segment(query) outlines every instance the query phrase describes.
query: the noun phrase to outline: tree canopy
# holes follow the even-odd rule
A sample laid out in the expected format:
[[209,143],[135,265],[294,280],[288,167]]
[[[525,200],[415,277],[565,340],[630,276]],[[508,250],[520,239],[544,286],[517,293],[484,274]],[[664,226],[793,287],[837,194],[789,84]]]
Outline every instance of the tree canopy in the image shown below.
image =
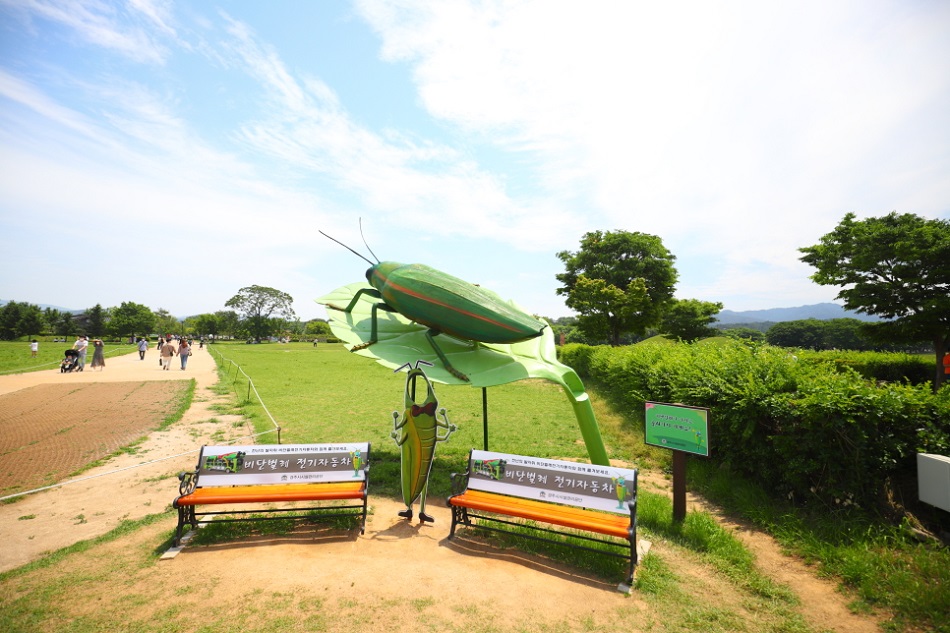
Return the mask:
[[243,314],[249,333],[258,341],[274,332],[283,321],[271,317],[280,317],[280,319],[292,319],[296,317],[292,307],[293,299],[291,295],[273,288],[255,285],[240,289],[238,293],[226,302],[226,306],[234,309]]
[[139,335],[146,336],[153,332],[155,317],[150,308],[133,302],[123,302],[120,306],[109,310],[111,317],[108,326],[110,333],[118,337]]
[[105,334],[106,328],[106,322],[109,316],[108,311],[104,310],[101,305],[97,303],[94,307],[88,309],[86,313],[88,334],[94,337],[101,337]]
[[708,302],[695,299],[681,299],[672,301],[663,317],[660,328],[662,332],[685,341],[691,341],[717,335],[718,331],[711,326],[716,320],[716,316],[723,308],[723,304],[718,302]]
[[12,340],[22,336],[28,336],[40,333],[43,325],[42,312],[38,306],[24,302],[9,301],[0,310],[0,340]]
[[610,340],[612,345],[619,345],[622,334],[629,332],[640,336],[650,327],[659,323],[673,295],[678,275],[673,263],[675,258],[663,245],[659,237],[638,232],[617,231],[611,232],[592,231],[584,234],[578,252],[562,251],[556,255],[565,264],[566,272],[555,276],[564,286],[555,291],[560,295],[566,295],[566,305],[578,313],[578,327],[590,337]]
[[858,221],[854,213],[848,213],[834,230],[820,238],[819,244],[799,249],[803,254],[800,260],[817,268],[811,279],[819,284],[841,286],[837,298],[842,299],[846,309],[882,317],[888,321],[864,325],[865,333],[879,341],[906,342],[930,341],[936,356],[935,390],[943,383],[942,356],[950,346],[950,222],[943,220],[927,220],[914,214],[893,212],[886,216]]

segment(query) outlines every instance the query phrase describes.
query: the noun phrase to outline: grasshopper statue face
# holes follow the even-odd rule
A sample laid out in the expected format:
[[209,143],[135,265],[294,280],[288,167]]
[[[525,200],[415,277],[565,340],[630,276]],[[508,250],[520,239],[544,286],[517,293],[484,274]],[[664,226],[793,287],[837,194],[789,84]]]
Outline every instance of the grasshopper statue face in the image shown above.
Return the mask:
[[[415,369],[406,364],[395,371],[409,368],[404,395],[405,407],[404,412],[393,411],[394,428],[391,435],[401,450],[401,480],[403,499],[408,508],[398,514],[410,520],[413,515],[412,504],[421,497],[419,516],[421,522],[433,522],[434,518],[424,512],[428,480],[432,465],[436,443],[447,440],[456,427],[448,421],[444,407],[439,409],[433,386],[419,365],[432,365],[423,361],[417,361]],[[425,382],[426,398],[419,404],[415,399],[415,393],[419,377]]]

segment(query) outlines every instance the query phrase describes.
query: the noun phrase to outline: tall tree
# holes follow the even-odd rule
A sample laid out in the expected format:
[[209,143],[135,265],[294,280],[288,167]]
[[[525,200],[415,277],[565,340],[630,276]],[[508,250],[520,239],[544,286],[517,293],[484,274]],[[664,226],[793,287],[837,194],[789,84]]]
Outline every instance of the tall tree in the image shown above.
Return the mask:
[[0,339],[5,340],[14,340],[18,335],[17,327],[21,316],[21,305],[15,301],[9,301],[0,310]]
[[73,314],[68,311],[64,311],[60,313],[60,320],[56,327],[56,334],[69,337],[74,334],[79,330],[74,318]]
[[39,334],[43,328],[43,315],[41,309],[36,304],[22,304],[20,318],[17,324],[18,335],[30,337],[32,335]]
[[13,340],[22,336],[28,336],[41,333],[42,327],[42,312],[37,305],[24,302],[8,301],[0,310],[0,340]]
[[201,336],[216,336],[219,332],[219,320],[217,316],[213,314],[201,314],[186,320],[186,324],[190,323],[191,327],[196,335]]
[[160,308],[154,312],[155,324],[154,326],[160,335],[164,334],[181,333],[182,328],[182,324],[175,316],[171,315],[169,311],[163,308]]
[[771,345],[781,347],[794,347],[817,350],[825,349],[825,328],[821,321],[811,318],[777,323],[770,328],[766,334],[766,341]]
[[102,337],[105,333],[106,319],[108,315],[103,309],[101,305],[97,303],[93,308],[90,308],[87,312],[88,333],[94,337]]
[[325,320],[318,319],[314,319],[307,322],[305,330],[305,335],[313,337],[327,337],[332,336],[332,331],[329,325]]
[[109,330],[115,337],[122,338],[138,335],[147,336],[154,331],[155,317],[151,310],[146,306],[132,302],[123,302],[120,306],[110,309],[111,319],[109,323]]
[[691,341],[716,335],[720,333],[711,326],[716,320],[716,316],[723,308],[723,304],[718,302],[707,302],[694,299],[683,299],[673,301],[664,315],[660,328],[662,332],[686,341]]
[[853,213],[848,213],[833,231],[823,236],[818,244],[799,249],[804,255],[799,259],[817,268],[811,279],[822,285],[833,285],[842,287],[837,296],[847,309],[882,317],[887,321],[863,325],[863,329],[870,337],[883,342],[931,342],[936,357],[934,390],[943,383],[942,356],[950,347],[950,220],[926,220],[914,214],[893,212],[886,216],[857,221]]
[[232,310],[222,310],[214,313],[218,326],[218,333],[225,336],[236,336],[240,328],[240,319],[238,314]]
[[225,305],[243,314],[248,331],[258,341],[274,332],[276,324],[272,320],[275,316],[284,319],[294,319],[296,315],[292,308],[293,298],[287,293],[268,287],[254,285],[240,289],[237,294],[227,301]]
[[51,307],[47,307],[43,310],[43,314],[45,322],[46,332],[55,333],[62,321],[62,315],[60,311]]
[[556,255],[565,264],[566,272],[555,276],[564,286],[558,289],[557,294],[566,295],[566,305],[578,313],[578,327],[591,338],[609,340],[612,345],[619,345],[623,333],[642,335],[649,327],[657,325],[672,298],[678,275],[673,263],[675,258],[663,245],[659,237],[637,232],[618,231],[608,232],[595,231],[584,234],[578,252],[561,251]]

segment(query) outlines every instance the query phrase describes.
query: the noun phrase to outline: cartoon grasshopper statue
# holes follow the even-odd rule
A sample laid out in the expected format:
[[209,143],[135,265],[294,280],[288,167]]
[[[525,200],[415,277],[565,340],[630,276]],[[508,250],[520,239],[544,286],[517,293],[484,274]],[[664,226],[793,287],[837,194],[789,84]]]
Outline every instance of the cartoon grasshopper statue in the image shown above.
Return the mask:
[[[434,366],[426,361],[417,361],[414,369],[409,363],[394,371],[409,368],[405,392],[405,407],[401,422],[398,410],[393,412],[394,428],[391,435],[401,450],[401,481],[403,498],[408,508],[398,515],[411,520],[413,515],[412,504],[421,496],[419,516],[421,522],[433,522],[434,518],[424,512],[428,480],[432,465],[436,443],[447,440],[456,427],[448,421],[445,408],[439,408],[432,384],[418,365]],[[424,380],[427,392],[422,405],[415,402],[416,381],[420,378]],[[444,435],[439,435],[439,428],[444,429]]]

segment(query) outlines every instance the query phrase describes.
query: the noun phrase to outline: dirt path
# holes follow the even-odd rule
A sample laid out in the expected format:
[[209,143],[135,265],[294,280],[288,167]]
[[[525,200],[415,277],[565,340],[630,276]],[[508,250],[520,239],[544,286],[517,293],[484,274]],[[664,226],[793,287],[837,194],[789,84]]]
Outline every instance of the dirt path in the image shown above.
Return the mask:
[[[0,536],[5,544],[0,550],[0,572],[28,563],[48,552],[107,533],[125,519],[136,519],[159,511],[173,500],[178,471],[193,469],[201,443],[224,426],[237,436],[246,429],[232,426],[242,420],[214,414],[210,407],[219,399],[209,388],[218,380],[214,362],[206,350],[196,350],[184,372],[174,367],[166,372],[158,366],[156,353],[152,349],[141,362],[137,353],[107,359],[104,371],[61,374],[58,369],[0,377],[0,398],[18,400],[20,411],[49,411],[51,398],[69,390],[81,394],[96,385],[94,403],[83,397],[57,400],[70,423],[82,416],[81,407],[97,406],[97,426],[86,430],[91,433],[102,427],[133,428],[138,424],[133,413],[119,405],[120,399],[133,387],[154,381],[186,381],[194,378],[197,384],[193,403],[180,422],[163,431],[153,433],[131,453],[123,453],[67,482],[62,486],[20,498],[16,502],[0,505]],[[26,462],[27,471],[19,473],[19,480],[32,480],[35,468]],[[88,445],[82,437],[72,437],[73,445]],[[100,403],[112,403],[112,407],[102,408]],[[2,490],[0,496],[11,494],[9,490]]]
[[[448,510],[435,499],[427,506],[437,523],[421,527],[395,516],[400,504],[384,498],[372,498],[373,511],[364,536],[347,538],[305,533],[282,538],[253,538],[218,546],[185,548],[176,558],[161,562],[148,578],[156,587],[186,576],[213,579],[208,589],[219,608],[239,610],[250,589],[317,591],[334,604],[346,605],[354,593],[386,606],[391,630],[418,630],[418,602],[436,594],[441,598],[426,606],[427,622],[453,622],[468,609],[487,617],[505,617],[510,622],[591,622],[612,626],[614,621],[628,631],[651,630],[648,603],[641,595],[624,596],[603,581],[529,555],[485,547],[478,539],[446,540],[451,519]],[[241,420],[214,413],[213,406],[221,400],[211,389],[217,378],[213,361],[204,349],[192,357],[187,371],[160,371],[153,351],[149,360],[139,362],[137,354],[108,359],[106,371],[63,375],[55,371],[0,377],[0,397],[16,397],[23,411],[42,404],[44,390],[92,383],[118,394],[143,381],[197,379],[195,401],[182,420],[165,431],[152,433],[133,454],[120,454],[68,484],[0,506],[0,571],[15,568],[62,547],[106,533],[122,521],[160,512],[177,495],[177,472],[193,468],[200,444],[235,439],[249,434]],[[799,561],[784,555],[772,539],[743,525],[729,524],[756,555],[763,572],[801,596],[801,615],[817,632],[872,633],[881,630],[875,619],[850,613],[845,596]],[[653,543],[653,550],[715,601],[743,610],[742,600],[708,570],[660,541]],[[644,473],[642,484],[646,489],[669,494],[670,483],[658,475]],[[157,538],[156,530],[171,531],[175,521],[171,516],[160,525],[143,530],[131,539]],[[125,617],[150,618],[147,604]],[[123,556],[121,543],[102,546],[116,557]],[[101,601],[113,600],[106,594],[117,589],[103,584]],[[174,599],[175,593],[154,596],[155,601]],[[127,414],[114,420],[115,425],[127,422]],[[703,501],[690,496],[690,508]],[[99,391],[99,400],[112,397]]]

